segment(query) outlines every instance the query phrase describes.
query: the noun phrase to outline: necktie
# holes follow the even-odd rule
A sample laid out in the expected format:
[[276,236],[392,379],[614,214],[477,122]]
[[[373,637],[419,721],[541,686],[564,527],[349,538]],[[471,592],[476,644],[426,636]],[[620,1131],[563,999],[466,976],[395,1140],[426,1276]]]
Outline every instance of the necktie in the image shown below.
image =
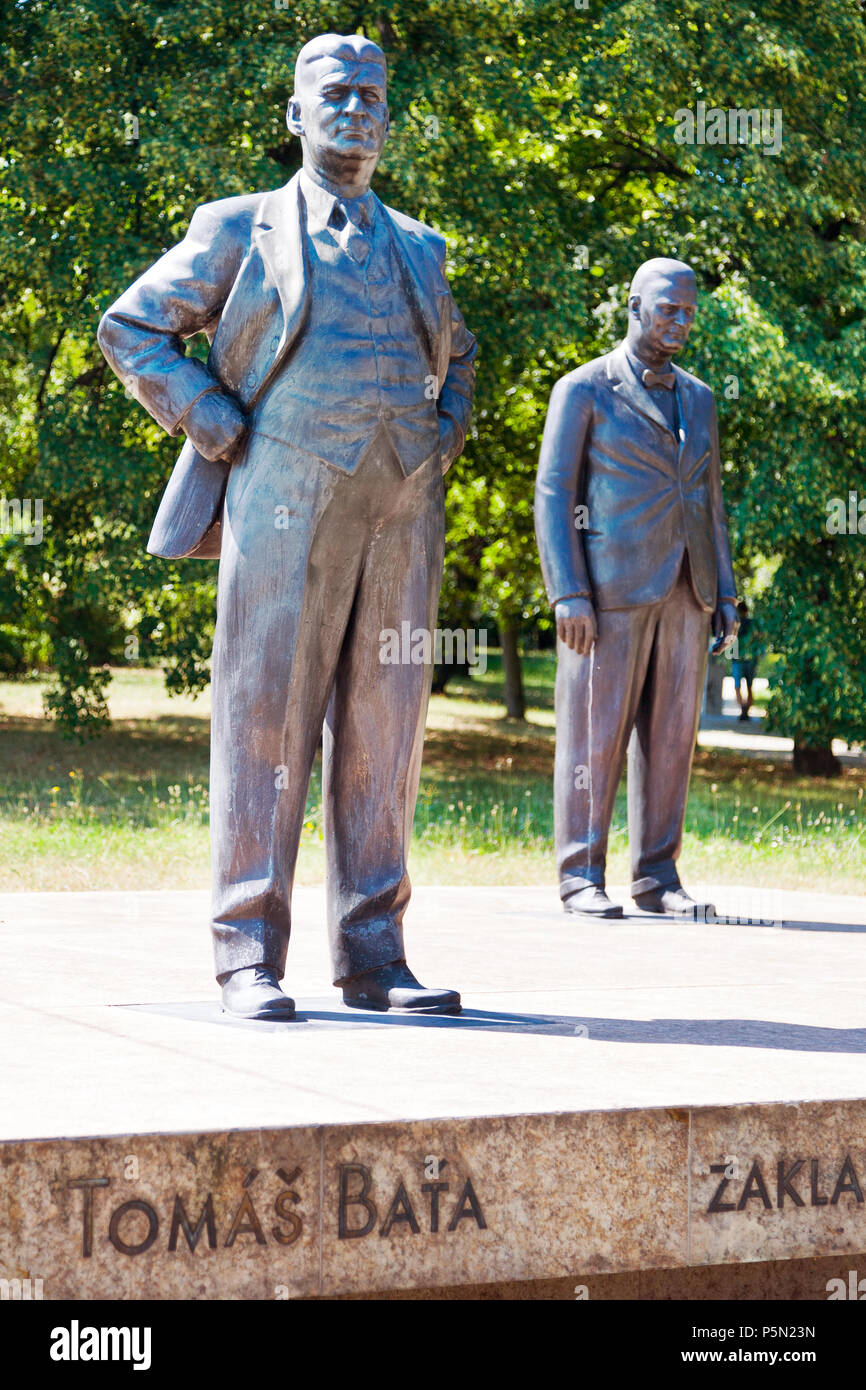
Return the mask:
[[668,390],[673,390],[675,385],[675,376],[674,372],[664,373],[655,373],[650,368],[643,371],[642,378],[643,384],[649,389],[660,386]]
[[337,239],[342,249],[359,265],[365,261],[370,249],[368,237],[362,229],[368,225],[367,209],[364,205],[353,200],[348,200],[335,203],[332,219],[337,225],[338,235]]

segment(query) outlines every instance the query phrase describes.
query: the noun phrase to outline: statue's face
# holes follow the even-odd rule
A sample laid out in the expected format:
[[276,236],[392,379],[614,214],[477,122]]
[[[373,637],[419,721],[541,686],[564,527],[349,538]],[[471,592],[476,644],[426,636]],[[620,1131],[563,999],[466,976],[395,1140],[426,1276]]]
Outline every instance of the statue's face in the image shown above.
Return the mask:
[[303,81],[291,99],[287,119],[289,129],[305,139],[308,153],[317,167],[323,168],[355,159],[364,163],[378,159],[388,134],[389,126],[385,69],[377,61],[355,61],[324,56],[307,66]]
[[646,285],[640,297],[639,311],[640,325],[639,343],[654,355],[673,356],[685,346],[694,320],[697,305],[695,280],[692,275],[683,272],[672,275],[654,278]]

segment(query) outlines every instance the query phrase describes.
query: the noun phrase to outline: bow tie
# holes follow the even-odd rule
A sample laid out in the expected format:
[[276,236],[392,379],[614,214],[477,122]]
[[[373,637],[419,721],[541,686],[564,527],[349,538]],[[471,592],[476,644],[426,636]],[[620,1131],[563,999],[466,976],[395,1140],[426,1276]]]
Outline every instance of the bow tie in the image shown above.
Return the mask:
[[657,373],[649,369],[643,371],[642,378],[643,384],[649,389],[660,386],[668,390],[673,390],[675,385],[675,375],[673,371],[666,373]]

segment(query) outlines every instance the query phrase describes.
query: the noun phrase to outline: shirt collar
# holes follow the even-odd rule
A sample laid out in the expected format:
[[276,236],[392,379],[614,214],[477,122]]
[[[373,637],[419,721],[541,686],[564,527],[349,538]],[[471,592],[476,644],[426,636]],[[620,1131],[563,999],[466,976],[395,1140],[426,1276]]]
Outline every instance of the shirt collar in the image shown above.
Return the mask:
[[[643,373],[647,370],[651,370],[646,363],[642,361],[639,357],[626,346],[624,346],[625,355],[629,363],[639,382],[643,385]],[[665,374],[675,371],[672,359],[664,369]]]
[[375,206],[374,196],[370,190],[360,198],[341,200],[310,178],[303,167],[300,173],[300,183],[307,209],[308,228],[311,233],[315,233],[327,227],[335,205],[343,200],[349,207],[362,206],[366,213],[368,225],[372,224]]

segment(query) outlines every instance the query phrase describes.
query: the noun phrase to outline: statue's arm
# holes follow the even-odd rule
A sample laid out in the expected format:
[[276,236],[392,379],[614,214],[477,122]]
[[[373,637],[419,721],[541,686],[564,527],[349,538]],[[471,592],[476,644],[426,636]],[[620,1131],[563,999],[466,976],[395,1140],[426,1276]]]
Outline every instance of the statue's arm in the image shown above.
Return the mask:
[[715,402],[711,394],[710,403],[711,418],[710,423],[711,447],[710,472],[710,492],[715,551],[717,559],[717,600],[712,622],[712,627],[715,640],[712,649],[714,655],[724,651],[732,645],[738,629],[738,617],[736,607],[736,590],[731,558],[726,516],[721,483],[721,463],[718,424]]
[[569,598],[593,599],[580,530],[575,525],[575,508],[583,479],[587,438],[593,415],[592,391],[588,384],[564,377],[555,386],[551,395],[542,441],[535,491],[535,528],[545,586],[551,606]]
[[204,363],[185,354],[183,339],[212,327],[219,315],[238,272],[243,253],[243,244],[224,219],[205,206],[196,209],[184,240],[169,250],[119,297],[101,319],[97,336],[100,347],[119,379],[171,436],[184,431],[197,449],[209,459],[231,458],[247,428],[243,412]]
[[711,438],[710,491],[715,549],[717,558],[718,590],[718,602],[736,602],[736,590],[731,558],[726,515],[721,484],[721,463],[718,424],[715,402],[711,397],[710,407],[711,413],[710,434]]
[[476,339],[466,326],[462,313],[451,294],[450,305],[452,335],[450,360],[445,380],[440,391],[437,406],[440,419],[443,471],[460,455],[463,449],[471,415],[475,378]]

